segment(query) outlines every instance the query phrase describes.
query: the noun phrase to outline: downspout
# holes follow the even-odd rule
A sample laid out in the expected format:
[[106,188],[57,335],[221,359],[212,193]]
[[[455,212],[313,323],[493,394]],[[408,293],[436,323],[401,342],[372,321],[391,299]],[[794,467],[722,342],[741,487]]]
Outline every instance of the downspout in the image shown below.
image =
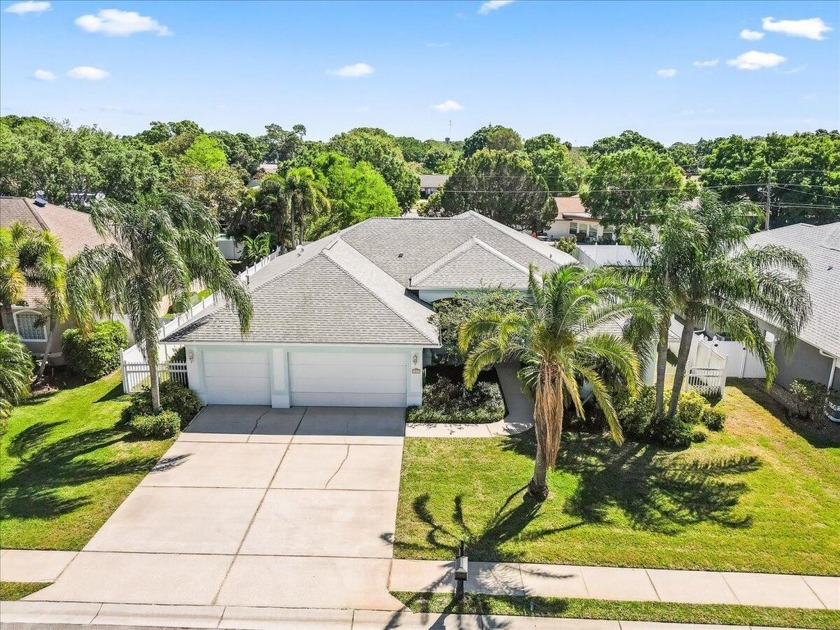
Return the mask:
[[825,352],[820,349],[819,351],[820,355],[828,358],[832,359],[832,363],[828,380],[827,389],[830,390],[832,389],[834,377],[835,372],[838,366],[838,361],[840,361],[840,358]]

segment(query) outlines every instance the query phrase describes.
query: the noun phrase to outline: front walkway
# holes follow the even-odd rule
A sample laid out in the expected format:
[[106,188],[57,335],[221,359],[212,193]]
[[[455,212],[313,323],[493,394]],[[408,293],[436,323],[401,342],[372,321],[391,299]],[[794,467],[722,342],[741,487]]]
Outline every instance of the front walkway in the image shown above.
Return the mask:
[[504,420],[493,423],[481,424],[419,423],[406,423],[406,437],[436,438],[481,438],[509,436],[524,432],[533,426],[533,403],[522,391],[516,373],[518,368],[516,364],[497,364],[496,369],[508,412]]

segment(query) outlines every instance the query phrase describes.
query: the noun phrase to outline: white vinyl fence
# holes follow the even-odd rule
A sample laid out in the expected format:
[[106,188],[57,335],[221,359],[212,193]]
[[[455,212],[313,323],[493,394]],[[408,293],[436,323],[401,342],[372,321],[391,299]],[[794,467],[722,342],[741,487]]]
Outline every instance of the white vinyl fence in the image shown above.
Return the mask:
[[[122,352],[122,371],[123,389],[125,393],[133,393],[149,383],[149,370],[148,363],[140,347],[135,344]],[[172,379],[187,385],[187,365],[185,361],[171,359],[180,348],[169,345],[159,344],[158,349],[159,362],[158,369],[161,382]],[[185,312],[177,315],[158,330],[157,337],[162,339],[202,314],[216,303],[225,300],[222,296],[214,293],[191,307]],[[250,277],[262,269],[279,255],[277,250],[270,255],[244,270],[238,277],[246,285]]]
[[[715,342],[708,340],[702,332],[696,332],[693,337],[688,359],[685,386],[695,390],[708,397],[718,397],[724,394],[727,375],[727,357],[717,350]],[[669,334],[669,350],[676,355],[679,350],[680,338],[683,328],[681,323],[674,319]],[[665,372],[672,376],[674,370],[673,365]]]

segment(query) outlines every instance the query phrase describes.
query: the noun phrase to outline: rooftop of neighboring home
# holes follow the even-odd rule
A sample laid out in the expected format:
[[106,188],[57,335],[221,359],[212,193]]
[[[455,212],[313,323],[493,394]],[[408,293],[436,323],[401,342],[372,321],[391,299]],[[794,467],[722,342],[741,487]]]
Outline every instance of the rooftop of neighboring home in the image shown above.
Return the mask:
[[[105,242],[91,223],[89,214],[62,206],[22,197],[0,196],[0,227],[7,227],[17,222],[42,230],[48,230],[59,238],[63,255],[68,259],[81,251],[86,246],[94,246]],[[37,287],[27,287],[24,298],[28,305],[35,305],[43,300],[43,293]]]
[[[435,347],[439,345],[437,326],[431,322],[432,307],[419,299],[419,291],[431,289],[477,289],[487,287],[525,288],[531,263],[542,272],[576,262],[573,257],[535,239],[471,211],[449,218],[373,218],[278,257],[248,280],[254,309],[251,331],[244,341],[256,343],[317,343],[378,344]],[[236,312],[221,305],[178,330],[164,340],[168,342],[218,342],[240,337]]]
[[836,357],[840,357],[840,221],[826,225],[816,226],[805,224],[797,224],[761,232],[751,235],[749,241],[750,245],[778,245],[787,247],[799,253],[807,259],[810,265],[810,274],[805,284],[812,301],[812,315],[803,327],[798,337],[803,341]]
[[420,174],[420,188],[425,189],[442,187],[448,179],[450,175],[442,174]]
[[588,212],[584,206],[579,195],[567,197],[553,197],[557,208],[557,215],[554,221],[571,220],[578,220],[595,222],[599,221],[592,217],[591,213]]

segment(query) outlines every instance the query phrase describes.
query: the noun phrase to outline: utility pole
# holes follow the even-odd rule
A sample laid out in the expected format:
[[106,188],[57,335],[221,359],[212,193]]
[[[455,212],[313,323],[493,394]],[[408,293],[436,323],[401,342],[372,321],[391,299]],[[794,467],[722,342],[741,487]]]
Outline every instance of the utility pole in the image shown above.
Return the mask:
[[768,171],[768,176],[766,190],[766,203],[765,226],[765,231],[770,229],[771,198],[771,190],[772,170]]

